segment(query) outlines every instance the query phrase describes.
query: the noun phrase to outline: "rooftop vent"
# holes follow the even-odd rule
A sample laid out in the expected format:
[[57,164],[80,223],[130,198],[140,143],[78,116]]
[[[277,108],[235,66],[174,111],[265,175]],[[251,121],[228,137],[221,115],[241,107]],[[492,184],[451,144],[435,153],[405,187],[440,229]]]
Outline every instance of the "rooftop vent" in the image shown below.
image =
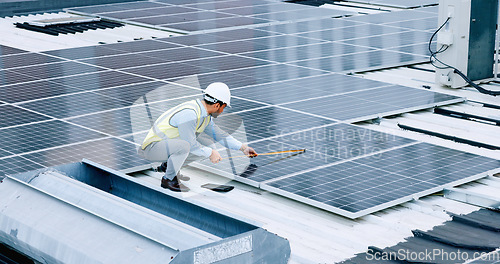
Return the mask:
[[32,21],[21,23],[15,23],[16,27],[43,33],[56,36],[60,34],[74,34],[78,32],[81,33],[87,30],[103,29],[120,27],[125,26],[120,23],[101,20],[100,18],[88,17],[83,17],[73,16],[64,18],[50,19]]

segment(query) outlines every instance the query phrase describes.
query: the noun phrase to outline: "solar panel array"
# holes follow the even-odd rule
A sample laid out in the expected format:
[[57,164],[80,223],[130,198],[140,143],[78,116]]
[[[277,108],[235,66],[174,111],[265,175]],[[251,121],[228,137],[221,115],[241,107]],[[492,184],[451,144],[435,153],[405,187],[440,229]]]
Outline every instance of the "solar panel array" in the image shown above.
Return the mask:
[[[241,55],[257,58],[277,61],[310,68],[336,72],[353,72],[414,63],[427,62],[430,54],[428,50],[429,40],[437,25],[437,10],[426,8],[393,12],[386,12],[364,16],[355,16],[339,19],[326,19],[260,27],[256,29],[325,41],[331,45],[317,44],[297,47],[276,49],[262,52],[258,51],[245,53]],[[436,43],[432,43],[433,48]]]
[[95,15],[105,18],[123,21],[129,23],[152,26],[159,28],[193,33],[224,30],[236,27],[252,27],[261,24],[269,24],[282,23],[287,21],[308,20],[312,19],[337,17],[354,14],[353,12],[332,10],[333,9],[319,9],[305,5],[285,3],[262,0],[198,1],[163,1],[159,0],[154,2],[148,1],[121,4],[110,4],[68,9],[72,12]]
[[[396,49],[419,44],[429,31],[423,20],[436,16],[432,11],[418,11],[413,18],[389,13],[345,19],[321,19],[248,29],[235,29],[218,32],[34,53],[0,46],[0,175],[74,162],[86,158],[118,170],[125,170],[150,164],[136,155],[136,148],[155,119],[167,109],[183,101],[199,98],[202,88],[215,81],[227,82],[233,95],[232,107],[216,121],[225,130],[243,141],[250,142],[260,152],[307,148],[306,153],[278,157],[264,156],[252,160],[251,166],[236,169],[237,161],[229,162],[229,173],[241,181],[351,217],[357,217],[413,196],[423,195],[449,184],[456,184],[475,177],[484,176],[484,172],[500,167],[497,161],[446,149],[420,157],[411,148],[423,149],[436,148],[407,139],[376,132],[348,124],[357,121],[462,101],[458,97],[365,79],[341,73],[391,65],[402,65],[422,55]],[[299,179],[321,178],[321,184],[341,193],[346,190],[335,186],[335,181],[346,177],[366,182],[366,168],[372,168],[377,177],[389,175],[388,182],[405,183],[423,188],[401,188],[400,192],[391,192],[381,198],[367,191],[363,205],[355,206],[323,189],[311,196],[312,187],[301,186]],[[447,168],[455,175],[441,182],[442,171],[424,171],[421,178],[411,170],[429,163],[429,159],[441,161],[436,165],[455,164],[457,156],[476,171]],[[109,6],[107,11],[142,9],[147,4],[152,11],[165,3],[144,1]],[[197,4],[196,8],[210,10],[209,5],[225,6],[238,5],[239,1],[218,1]],[[400,172],[389,169],[391,162],[402,154],[409,155],[402,160]],[[371,35],[387,39],[381,42],[366,40]],[[353,191],[366,190],[365,185],[353,186]],[[385,191],[386,186],[374,182],[373,186]],[[380,156],[382,162],[372,164],[368,162]],[[339,32],[346,37],[338,39],[332,38]],[[394,35],[402,41],[394,46]],[[405,41],[414,33],[414,42]],[[176,1],[179,6],[192,2]],[[359,168],[348,171],[345,166]],[[346,171],[340,175],[334,171]]]
[[275,180],[270,180],[260,185],[262,189],[284,195],[351,218],[355,218],[408,201],[443,190],[443,188],[462,184],[486,176],[485,172],[489,170],[499,171],[500,161],[425,143],[417,143],[402,146],[375,154],[339,163],[333,163],[327,166],[288,177]]
[[[424,62],[429,60],[428,42],[437,23],[437,9],[432,7],[394,12],[386,12],[365,16],[355,16],[333,19],[340,11],[297,4],[261,0],[237,1],[202,1],[190,2],[180,1],[168,2],[174,12],[186,19],[190,17],[184,7],[197,8],[206,12],[228,12],[240,19],[221,22],[228,17],[208,19],[192,17],[195,22],[186,22],[174,25],[188,25],[193,28],[182,28],[186,32],[216,33],[195,35],[182,45],[197,45],[201,48],[274,62],[285,63],[333,72],[356,72]],[[109,19],[123,20],[123,17],[113,17],[111,14],[124,12],[132,16],[140,16],[140,10],[129,11],[138,6],[159,12],[163,11],[157,5],[164,2],[151,2],[144,1],[129,4],[114,4],[71,9],[71,11],[100,16],[109,15]],[[279,15],[285,16],[282,20],[265,22],[247,21],[243,18],[249,17],[269,20]],[[151,26],[159,26],[156,15],[140,22]],[[245,28],[251,26],[259,30],[243,32],[235,29],[241,28],[241,23],[246,23]],[[225,31],[218,34],[207,28],[218,28]],[[336,14],[322,15],[323,12],[337,12]],[[166,14],[160,18],[172,18],[172,15]],[[342,16],[353,15],[349,11]],[[307,19],[300,19],[302,16],[311,16]]]
[[[241,158],[223,160],[220,164],[212,165],[207,159],[194,166],[212,171],[244,183],[306,203],[351,218],[356,218],[439,191],[444,188],[459,185],[500,171],[500,161],[460,151],[416,141],[343,123],[313,122],[310,129],[295,128],[292,124],[284,122],[272,110],[259,109],[262,113],[258,114],[260,120],[256,125],[264,128],[266,138],[261,139],[251,134],[249,138],[256,140],[252,146],[263,153],[271,151],[282,151],[306,149],[304,153],[285,153],[254,158],[247,162]],[[250,111],[239,115],[247,126],[254,126],[253,118],[249,117],[253,112],[257,115],[257,111]],[[281,124],[276,127],[267,126],[268,123]],[[294,122],[292,117],[288,116],[288,122]],[[234,132],[235,138],[240,135]],[[302,121],[299,116],[297,123]]]

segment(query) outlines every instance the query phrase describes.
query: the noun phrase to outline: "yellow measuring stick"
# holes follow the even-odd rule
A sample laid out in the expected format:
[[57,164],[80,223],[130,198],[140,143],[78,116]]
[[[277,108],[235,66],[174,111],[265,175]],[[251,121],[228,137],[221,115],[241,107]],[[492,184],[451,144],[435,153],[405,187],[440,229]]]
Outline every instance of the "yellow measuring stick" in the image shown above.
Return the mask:
[[[288,150],[284,151],[270,152],[256,155],[258,156],[273,155],[285,153],[303,152],[307,151],[305,150],[307,149],[301,149],[297,150]],[[249,155],[242,155],[240,156],[235,156],[225,158],[227,159],[231,159],[243,157],[253,157]]]

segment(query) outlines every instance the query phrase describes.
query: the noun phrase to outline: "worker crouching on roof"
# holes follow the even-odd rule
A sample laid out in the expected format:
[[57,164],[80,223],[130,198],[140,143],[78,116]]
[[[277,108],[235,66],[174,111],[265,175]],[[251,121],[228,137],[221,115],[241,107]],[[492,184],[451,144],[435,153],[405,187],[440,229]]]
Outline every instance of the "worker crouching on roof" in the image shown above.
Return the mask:
[[256,156],[257,154],[254,149],[240,142],[214,124],[212,118],[216,118],[223,112],[225,107],[230,105],[230,100],[231,96],[229,88],[226,84],[220,82],[216,82],[209,85],[204,91],[203,100],[197,99],[183,103],[164,112],[155,122],[153,126],[149,131],[141,146],[143,157],[151,161],[160,162],[164,162],[157,170],[166,172],[162,178],[160,186],[177,192],[190,190],[187,186],[181,184],[181,180],[189,181],[189,178],[180,174],[180,169],[187,159],[188,162],[207,157],[213,163],[218,163],[222,159],[218,151],[209,147],[204,146],[197,141],[198,135],[204,132],[218,142],[231,149],[240,150],[247,156]]

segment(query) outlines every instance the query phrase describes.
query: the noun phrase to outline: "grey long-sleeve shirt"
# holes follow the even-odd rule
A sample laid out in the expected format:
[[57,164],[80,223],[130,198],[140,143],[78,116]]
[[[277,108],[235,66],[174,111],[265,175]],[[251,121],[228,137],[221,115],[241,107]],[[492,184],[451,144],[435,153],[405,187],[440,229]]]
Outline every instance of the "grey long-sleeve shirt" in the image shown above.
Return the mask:
[[[178,128],[179,132],[180,138],[190,143],[191,147],[190,152],[195,155],[209,157],[212,152],[212,148],[201,145],[196,139],[196,132],[197,116],[195,111],[191,109],[185,109],[173,115],[170,120],[170,125]],[[228,148],[237,150],[241,148],[242,143],[221,129],[211,120],[204,132],[215,140]],[[201,113],[201,121],[208,116],[208,114],[205,108],[199,99],[195,101],[200,105]]]

